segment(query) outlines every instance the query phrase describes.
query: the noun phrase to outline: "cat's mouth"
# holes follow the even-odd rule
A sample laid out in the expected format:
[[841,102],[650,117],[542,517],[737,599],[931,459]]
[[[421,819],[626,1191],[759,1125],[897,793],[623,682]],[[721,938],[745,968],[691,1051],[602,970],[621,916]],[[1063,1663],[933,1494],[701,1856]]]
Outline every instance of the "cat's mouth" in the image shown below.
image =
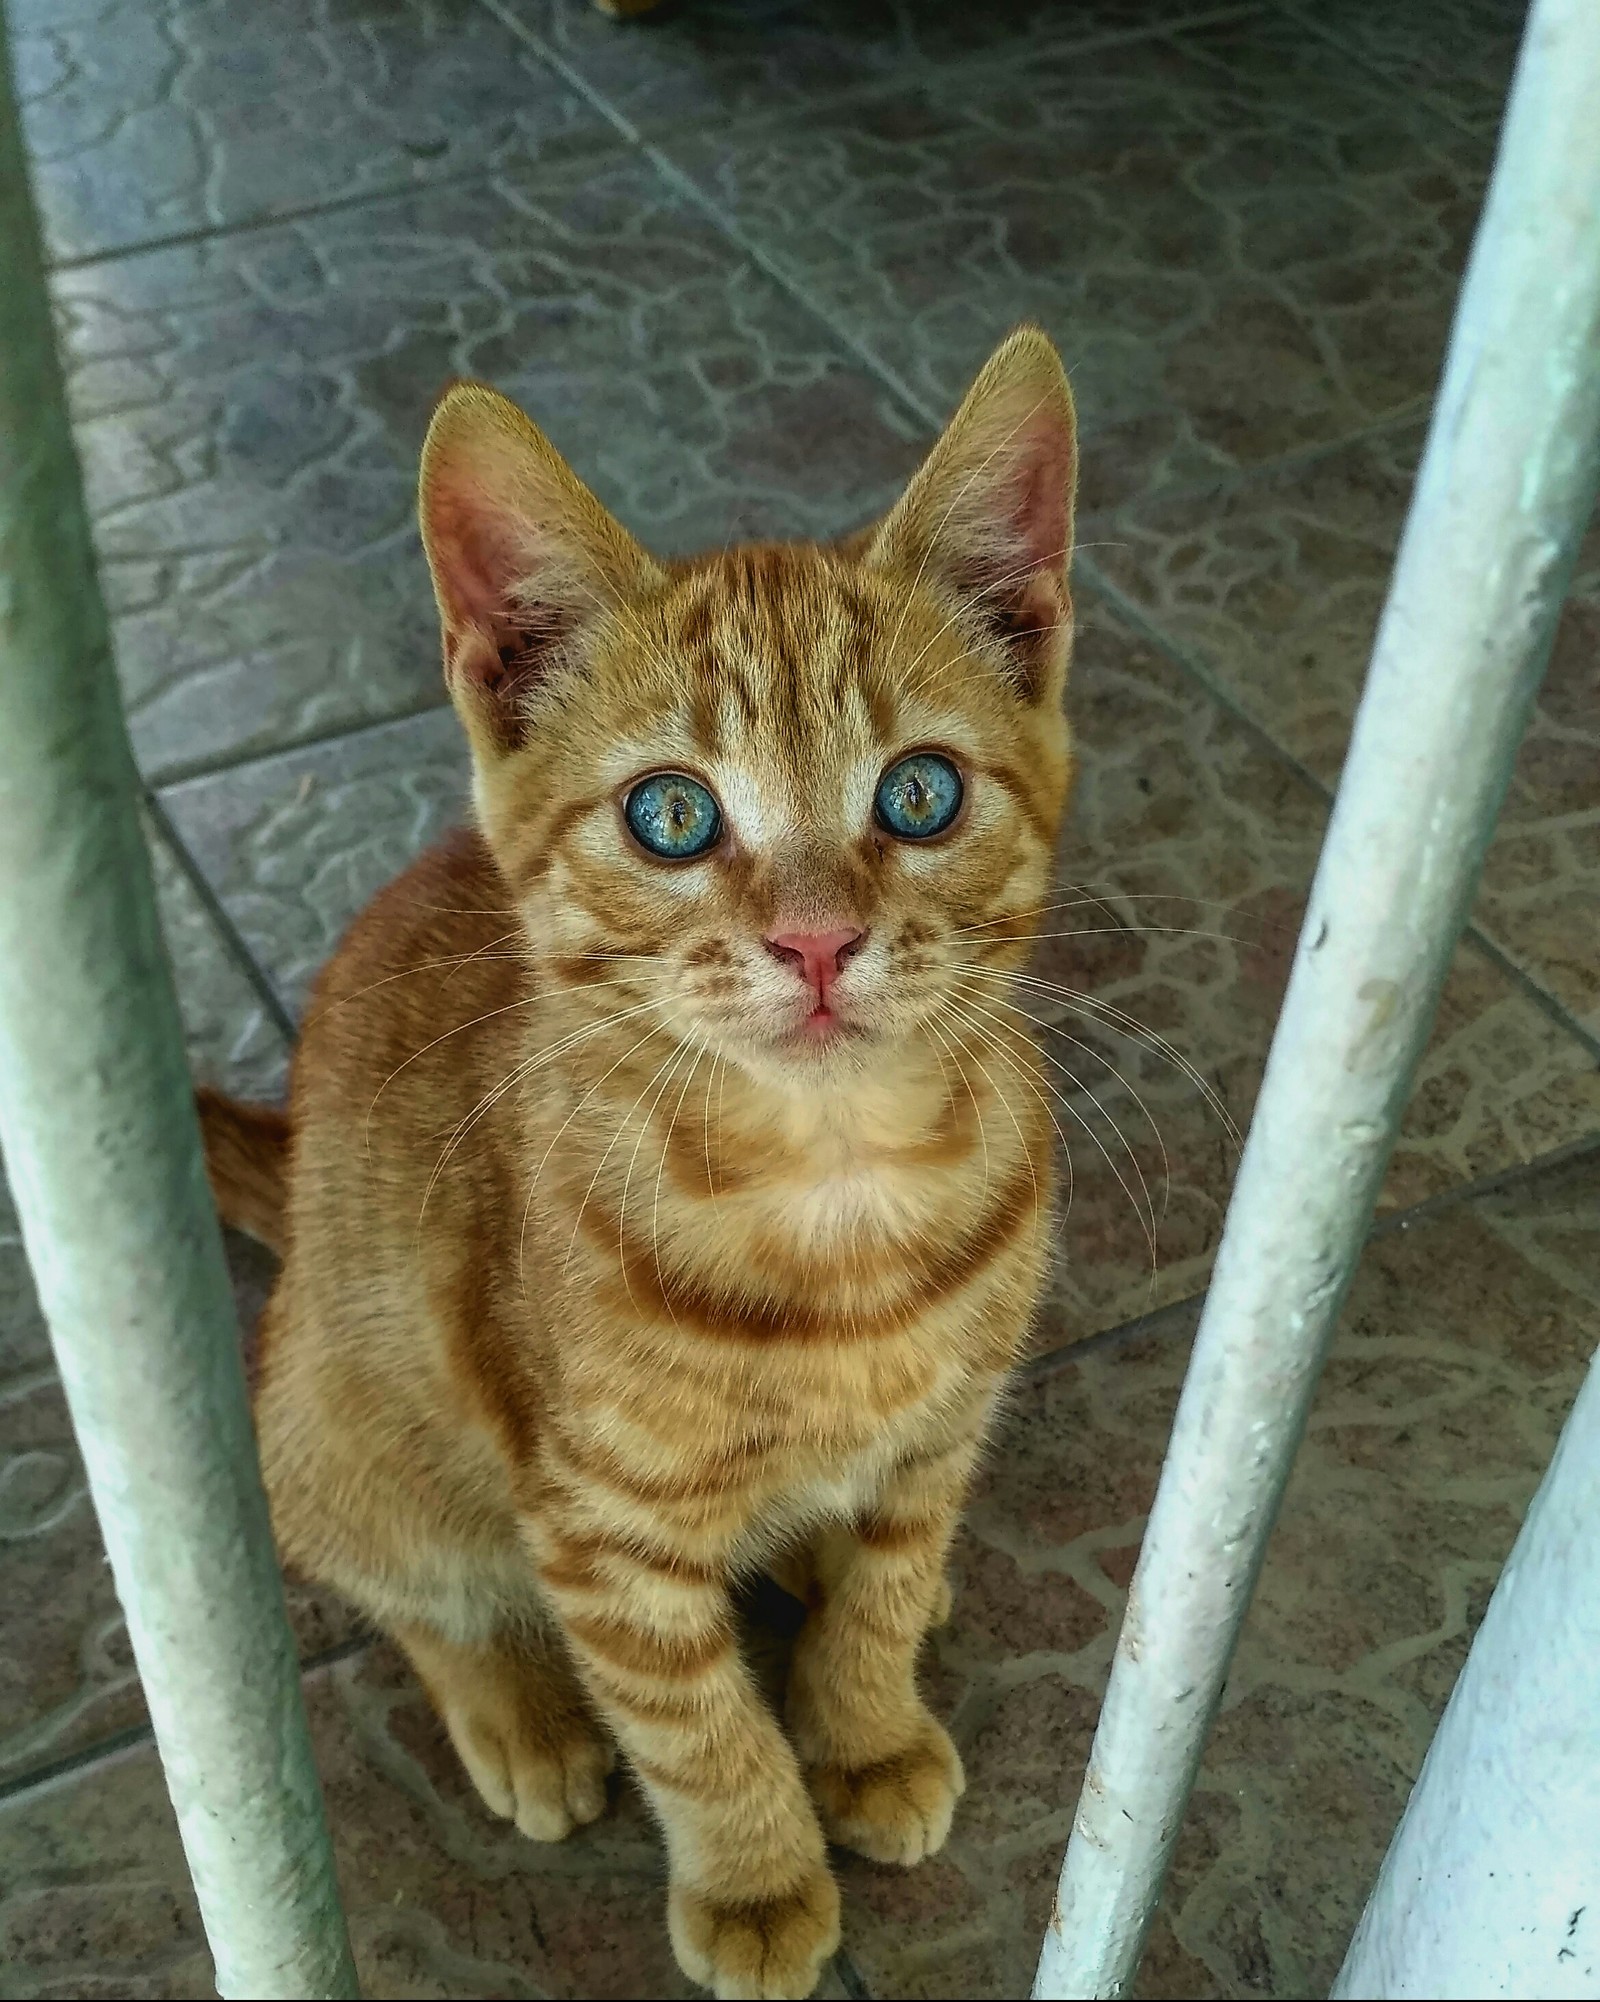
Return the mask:
[[844,1015],[826,1002],[819,1002],[796,1025],[779,1039],[785,1047],[812,1050],[830,1049],[843,1042],[865,1036],[868,1032],[862,1024]]

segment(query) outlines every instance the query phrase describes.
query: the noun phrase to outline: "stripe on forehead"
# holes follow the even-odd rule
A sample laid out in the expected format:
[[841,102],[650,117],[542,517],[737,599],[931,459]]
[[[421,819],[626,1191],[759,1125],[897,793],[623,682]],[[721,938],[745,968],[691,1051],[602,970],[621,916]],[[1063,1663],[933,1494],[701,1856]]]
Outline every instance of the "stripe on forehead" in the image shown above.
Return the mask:
[[684,662],[691,737],[701,754],[712,760],[728,751],[734,741],[757,737],[770,757],[797,758],[856,703],[885,744],[894,736],[895,705],[876,663],[882,624],[880,611],[851,565],[817,548],[780,546],[730,550],[694,573],[675,611],[670,641]]

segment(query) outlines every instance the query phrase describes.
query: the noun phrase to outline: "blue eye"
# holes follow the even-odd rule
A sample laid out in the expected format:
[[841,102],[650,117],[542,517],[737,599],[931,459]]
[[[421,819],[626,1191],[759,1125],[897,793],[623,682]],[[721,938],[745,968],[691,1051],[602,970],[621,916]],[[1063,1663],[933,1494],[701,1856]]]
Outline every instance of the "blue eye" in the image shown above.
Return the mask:
[[960,810],[964,793],[962,778],[952,761],[933,752],[920,752],[907,757],[889,769],[880,781],[875,798],[875,817],[881,826],[902,840],[921,840],[940,834],[952,824]]
[[670,859],[689,859],[702,855],[718,841],[723,820],[716,799],[706,787],[693,778],[677,773],[662,773],[640,781],[627,794],[623,809],[630,829],[641,845],[653,854]]

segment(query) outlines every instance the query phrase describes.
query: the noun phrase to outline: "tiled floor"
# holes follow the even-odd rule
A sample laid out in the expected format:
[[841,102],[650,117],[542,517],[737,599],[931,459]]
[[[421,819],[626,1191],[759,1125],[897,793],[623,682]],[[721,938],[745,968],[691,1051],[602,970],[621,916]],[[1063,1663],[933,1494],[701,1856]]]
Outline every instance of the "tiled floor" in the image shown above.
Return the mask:
[[[1247,1122],[1400,523],[1515,46],[1520,0],[1269,0],[1217,7],[1163,0],[682,0],[625,29],[578,0],[8,0],[66,355],[171,942],[198,1069],[245,1092],[277,1091],[305,984],[363,899],[462,808],[464,753],[440,693],[430,601],[410,514],[416,451],[433,393],[450,374],[481,373],[521,397],[628,523],[668,551],[742,534],[831,534],[885,502],[996,335],[1025,314],[1048,324],[1072,364],[1084,428],[1083,627],[1073,699],[1085,770],[1059,873],[1073,904],[1040,967],[1172,1040],[1187,1071],[1060,1002],[1046,1002],[1075,1184],[1035,1363],[969,1517],[955,1618],[930,1651],[929,1681],[964,1745],[972,1784],[947,1856],[909,1877],[846,1862],[847,1944],[829,1992],[879,1997],[1023,1994],[1234,1163],[1226,1121]],[[1592,534],[1241,1653],[1139,1989],[1144,1996],[1307,1996],[1323,1992],[1600,1326],[1600,537]],[[22,1996],[204,1995],[208,1965],[82,1479],[8,1211],[0,1203],[0,1992]],[[326,1599],[295,1593],[310,1704],[368,1993],[415,1996],[680,1995],[662,1935],[657,1841],[626,1786],[613,1819],[552,1852],[523,1843],[480,1811],[398,1662]],[[241,1312],[253,1313],[271,1268],[236,1246]]]

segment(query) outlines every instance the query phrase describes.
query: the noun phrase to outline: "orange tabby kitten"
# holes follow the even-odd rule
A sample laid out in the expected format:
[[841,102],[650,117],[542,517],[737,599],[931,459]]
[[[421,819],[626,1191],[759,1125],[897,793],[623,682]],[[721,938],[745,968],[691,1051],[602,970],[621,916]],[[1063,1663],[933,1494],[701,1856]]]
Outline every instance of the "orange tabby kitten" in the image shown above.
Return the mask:
[[[225,1214],[282,1248],[285,1263],[264,1321],[256,1423],[283,1557],[352,1598],[406,1649],[486,1803],[534,1839],[555,1840],[601,1813],[616,1744],[648,1793],[668,1844],[670,1934],[683,1971],[721,1996],[805,1996],[840,1936],[826,1841],[910,1866],[941,1846],[964,1782],[958,1753],[917,1692],[918,1648],[947,1605],[943,1563],[994,1399],[1022,1345],[1046,1264],[1051,1161],[1039,1058],[1003,1005],[1045,899],[1070,765],[1064,716],[1075,423],[1066,379],[1049,341],[1029,328],[1000,348],[896,508],[846,547],[755,547],[664,565],[628,536],[513,405],[472,383],[443,397],[422,455],[420,517],[443,626],[446,680],[472,749],[477,826],[425,855],[362,914],[321,978],[295,1063],[290,1118],[205,1095],[210,1164]],[[781,1728],[740,1657],[729,1590],[762,1566],[802,1580],[807,1602]]]

